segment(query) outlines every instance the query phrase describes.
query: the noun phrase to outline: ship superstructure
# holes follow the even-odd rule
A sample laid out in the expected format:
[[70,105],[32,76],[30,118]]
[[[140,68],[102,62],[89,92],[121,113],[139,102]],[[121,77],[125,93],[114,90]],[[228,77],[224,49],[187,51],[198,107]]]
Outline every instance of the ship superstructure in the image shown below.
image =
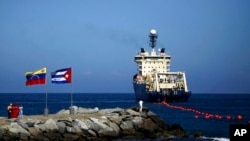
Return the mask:
[[157,37],[158,37],[156,30],[152,29],[149,34],[150,42],[151,52],[148,52],[142,47],[140,53],[136,54],[134,60],[137,64],[138,68],[137,67],[138,72],[133,78],[133,82],[135,94],[137,100],[152,101],[168,101],[166,102],[174,101],[178,102],[179,101],[183,101],[181,102],[187,101],[191,93],[188,89],[186,79],[185,73],[180,71],[178,72],[170,72],[170,66],[171,56],[165,52],[165,48],[162,48],[157,51],[155,50]]

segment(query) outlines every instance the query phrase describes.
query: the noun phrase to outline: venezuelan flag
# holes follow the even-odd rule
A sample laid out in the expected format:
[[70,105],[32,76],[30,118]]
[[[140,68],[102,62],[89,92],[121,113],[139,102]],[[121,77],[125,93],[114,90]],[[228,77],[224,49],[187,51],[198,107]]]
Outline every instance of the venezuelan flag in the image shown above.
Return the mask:
[[37,70],[33,72],[27,72],[25,73],[26,79],[26,86],[32,85],[45,84],[46,84],[46,76],[47,68],[44,68]]

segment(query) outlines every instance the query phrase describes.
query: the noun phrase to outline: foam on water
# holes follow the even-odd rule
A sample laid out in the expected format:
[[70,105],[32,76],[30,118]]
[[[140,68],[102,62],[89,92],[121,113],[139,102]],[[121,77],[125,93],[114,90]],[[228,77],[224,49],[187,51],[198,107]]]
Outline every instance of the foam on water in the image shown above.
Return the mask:
[[202,136],[204,137],[199,137],[206,140],[219,141],[230,141],[230,139],[229,138],[217,137],[208,137]]

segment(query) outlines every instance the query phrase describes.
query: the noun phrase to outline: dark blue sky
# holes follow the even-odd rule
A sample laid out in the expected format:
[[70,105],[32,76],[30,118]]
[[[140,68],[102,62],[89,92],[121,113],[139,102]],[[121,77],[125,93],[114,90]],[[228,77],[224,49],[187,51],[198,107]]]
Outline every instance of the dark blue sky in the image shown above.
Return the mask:
[[[158,32],[159,36],[157,44],[157,48],[165,47],[172,57],[171,67],[171,71],[185,71],[188,83],[189,89],[195,93],[250,93],[250,1],[246,0],[209,0],[205,1],[197,0],[129,0],[119,1],[115,0],[99,1],[95,0],[87,1],[83,0],[75,1],[58,0],[52,1],[47,0],[43,1],[36,1],[2,0],[0,3],[0,62],[1,66],[0,81],[1,88],[0,92],[19,92],[21,93],[44,92],[46,88],[48,92],[70,92],[70,85],[66,84],[62,85],[50,84],[50,72],[63,68],[72,67],[73,75],[73,80],[72,87],[74,92],[92,93],[97,92],[110,92],[114,93],[133,92],[132,81],[132,77],[137,71],[137,67],[133,59],[134,55],[143,47],[149,50],[148,43],[148,36],[150,29],[155,28]],[[47,81],[47,86],[42,85],[25,87],[25,72],[37,70],[46,66],[48,70]]]

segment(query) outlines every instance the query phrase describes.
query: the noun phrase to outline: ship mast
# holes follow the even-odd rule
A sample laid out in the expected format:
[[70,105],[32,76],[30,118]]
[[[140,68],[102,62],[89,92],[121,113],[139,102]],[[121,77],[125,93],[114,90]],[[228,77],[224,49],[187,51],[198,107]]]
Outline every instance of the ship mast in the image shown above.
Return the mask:
[[152,48],[151,55],[152,56],[156,56],[156,53],[154,49],[156,45],[156,41],[158,36],[157,33],[158,32],[154,29],[153,28],[150,32],[149,36],[150,40],[149,46]]

